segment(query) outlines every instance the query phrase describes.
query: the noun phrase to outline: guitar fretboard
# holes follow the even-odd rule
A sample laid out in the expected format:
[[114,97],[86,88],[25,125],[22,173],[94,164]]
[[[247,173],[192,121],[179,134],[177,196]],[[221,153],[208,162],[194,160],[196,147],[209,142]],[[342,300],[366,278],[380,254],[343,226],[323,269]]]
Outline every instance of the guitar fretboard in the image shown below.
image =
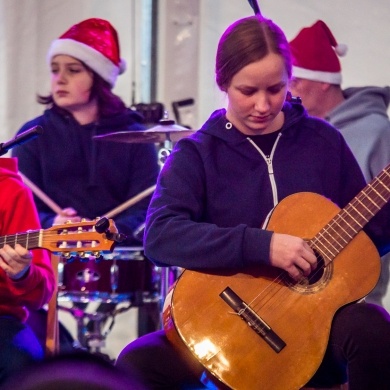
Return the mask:
[[362,229],[383,207],[390,199],[390,165],[389,165],[375,178],[343,209],[310,241],[321,254],[327,262],[332,261],[345,247]]
[[3,245],[7,244],[11,246],[14,247],[17,243],[29,249],[39,248],[39,244],[40,236],[41,232],[39,230],[37,231],[33,231],[29,232],[3,236],[0,237],[0,247],[5,246]]

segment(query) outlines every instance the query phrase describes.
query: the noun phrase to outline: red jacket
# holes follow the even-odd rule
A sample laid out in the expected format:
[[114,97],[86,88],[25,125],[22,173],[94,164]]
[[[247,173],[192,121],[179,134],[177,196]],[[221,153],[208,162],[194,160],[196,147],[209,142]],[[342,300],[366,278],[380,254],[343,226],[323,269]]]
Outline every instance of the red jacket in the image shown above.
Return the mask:
[[[33,258],[31,266],[26,277],[19,281],[14,281],[9,278],[4,271],[0,268],[0,315],[11,315],[18,318],[22,321],[26,320],[28,316],[28,309],[34,310],[40,308],[49,301],[53,293],[55,285],[55,277],[51,266],[49,253],[45,250],[36,248],[33,252]],[[17,159],[13,158],[0,158],[0,236],[10,235],[27,231],[40,229],[40,225],[37,213],[31,192],[22,182],[21,178],[17,173]]]

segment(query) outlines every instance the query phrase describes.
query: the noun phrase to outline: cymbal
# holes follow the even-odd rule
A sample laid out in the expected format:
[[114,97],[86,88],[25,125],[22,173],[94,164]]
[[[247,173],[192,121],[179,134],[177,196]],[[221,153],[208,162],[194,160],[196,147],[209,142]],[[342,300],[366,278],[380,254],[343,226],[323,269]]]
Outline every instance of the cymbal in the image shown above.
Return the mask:
[[141,131],[124,131],[120,132],[110,133],[103,135],[92,137],[96,140],[109,141],[125,143],[161,143],[167,141],[176,142],[183,138],[195,133],[195,131],[189,129],[178,125],[172,124],[174,125],[158,125],[154,127],[147,130]]

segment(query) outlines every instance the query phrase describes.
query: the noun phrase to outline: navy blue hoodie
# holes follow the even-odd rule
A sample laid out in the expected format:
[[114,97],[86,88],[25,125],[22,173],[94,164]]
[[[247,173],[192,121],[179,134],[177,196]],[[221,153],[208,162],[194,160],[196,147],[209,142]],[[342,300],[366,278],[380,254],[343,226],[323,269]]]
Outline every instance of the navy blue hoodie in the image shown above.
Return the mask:
[[[19,133],[39,124],[44,130],[43,134],[32,140],[13,149],[13,156],[18,158],[20,171],[62,208],[73,207],[81,217],[92,219],[103,215],[155,184],[159,171],[155,145],[111,142],[93,140],[94,136],[113,132],[145,129],[138,114],[130,109],[124,114],[112,116],[97,123],[80,126],[71,115],[64,115],[53,108],[45,111],[43,115],[27,123],[20,129]],[[127,235],[129,239],[123,244],[130,245],[140,245],[141,243],[133,238],[133,233],[145,220],[146,210],[151,197],[148,197],[123,212],[113,219],[120,232]],[[35,198],[42,226],[47,228],[52,226],[55,213],[39,199]]]
[[[339,131],[324,121],[307,116],[303,106],[286,103],[284,107],[285,122],[270,155],[266,156],[258,150],[252,141],[228,122],[224,110],[215,111],[202,128],[190,137],[180,140],[164,166],[159,178],[157,187],[148,210],[145,235],[145,254],[157,263],[179,266],[185,268],[234,268],[257,264],[268,264],[272,232],[260,228],[275,205],[286,196],[299,192],[313,192],[330,199],[340,207],[344,207],[365,185],[364,177],[354,157]],[[388,224],[378,224],[375,233],[370,232],[379,247],[390,243],[390,228]]]

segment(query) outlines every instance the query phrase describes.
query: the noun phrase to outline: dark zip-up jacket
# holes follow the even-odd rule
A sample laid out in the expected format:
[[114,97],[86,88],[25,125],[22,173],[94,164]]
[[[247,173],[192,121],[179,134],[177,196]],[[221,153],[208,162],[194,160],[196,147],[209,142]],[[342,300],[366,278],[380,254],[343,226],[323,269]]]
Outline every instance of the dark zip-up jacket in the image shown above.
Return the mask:
[[[314,192],[330,199],[340,207],[344,207],[365,185],[364,177],[354,157],[340,133],[326,122],[309,116],[301,105],[286,103],[284,107],[285,121],[270,156],[264,156],[246,136],[228,123],[225,110],[219,110],[213,113],[203,127],[190,137],[180,140],[161,171],[157,187],[148,210],[145,235],[145,254],[159,264],[165,264],[188,268],[233,268],[257,264],[268,264],[272,232],[260,228],[275,204],[287,196],[299,192]],[[379,226],[372,223],[370,232],[378,247],[384,247],[390,241],[390,226],[382,222]],[[376,219],[387,217],[382,211]]]

